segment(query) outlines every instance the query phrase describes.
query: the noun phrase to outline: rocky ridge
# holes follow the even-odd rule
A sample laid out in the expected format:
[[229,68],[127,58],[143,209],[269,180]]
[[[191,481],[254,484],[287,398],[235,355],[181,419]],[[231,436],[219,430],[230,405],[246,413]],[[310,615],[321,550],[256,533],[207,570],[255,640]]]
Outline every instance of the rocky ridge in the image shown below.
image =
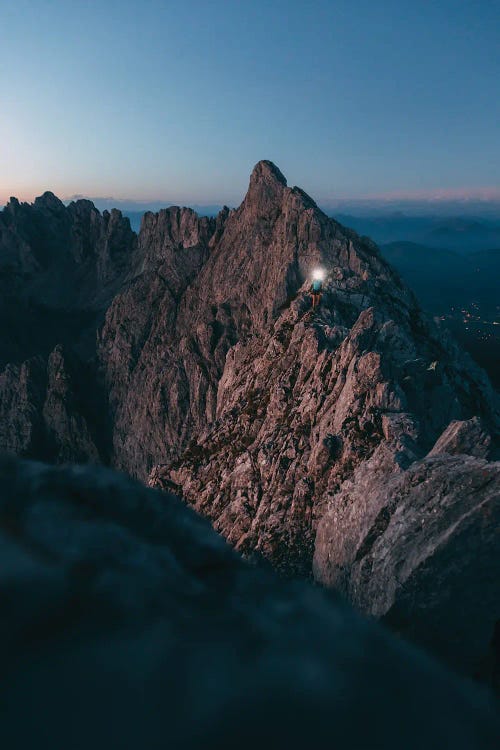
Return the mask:
[[46,192],[31,205],[12,199],[0,214],[0,339],[0,377],[0,448],[14,454],[59,462],[108,462],[110,458],[105,414],[106,406],[96,367],[96,330],[103,320],[105,311],[119,289],[139,272],[136,235],[131,231],[129,221],[116,210],[100,214],[90,201],[80,200],[66,206],[50,192]]
[[0,214],[0,318],[4,331],[0,343],[0,365],[40,354],[47,354],[57,344],[69,344],[89,358],[95,348],[95,331],[102,319],[103,313],[121,286],[137,272],[136,235],[131,230],[129,221],[117,210],[99,212],[89,200],[79,200],[66,206],[50,192],[46,192],[31,205],[12,198]]

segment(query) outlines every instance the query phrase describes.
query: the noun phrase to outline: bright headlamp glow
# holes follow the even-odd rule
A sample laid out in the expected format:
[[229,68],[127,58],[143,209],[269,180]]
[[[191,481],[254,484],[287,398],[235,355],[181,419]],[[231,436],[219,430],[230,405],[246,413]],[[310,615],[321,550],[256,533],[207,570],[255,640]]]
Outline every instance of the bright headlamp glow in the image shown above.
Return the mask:
[[312,278],[316,281],[323,281],[325,277],[325,273],[324,269],[321,268],[317,268],[313,270]]

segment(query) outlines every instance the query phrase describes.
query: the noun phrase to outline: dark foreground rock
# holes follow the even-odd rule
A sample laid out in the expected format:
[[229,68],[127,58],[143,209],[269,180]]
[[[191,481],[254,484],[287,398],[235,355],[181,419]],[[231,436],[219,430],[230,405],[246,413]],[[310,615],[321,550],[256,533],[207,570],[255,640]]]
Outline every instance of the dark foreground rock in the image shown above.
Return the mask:
[[314,747],[411,749],[448,748],[470,750],[497,747],[500,731],[496,707],[486,692],[450,674],[420,652],[389,635],[378,625],[362,619],[335,597],[304,583],[280,581],[269,573],[248,566],[198,517],[173,496],[156,492],[103,469],[55,468],[4,458],[0,460],[0,592],[2,607],[0,622],[0,746],[44,750],[184,748]]

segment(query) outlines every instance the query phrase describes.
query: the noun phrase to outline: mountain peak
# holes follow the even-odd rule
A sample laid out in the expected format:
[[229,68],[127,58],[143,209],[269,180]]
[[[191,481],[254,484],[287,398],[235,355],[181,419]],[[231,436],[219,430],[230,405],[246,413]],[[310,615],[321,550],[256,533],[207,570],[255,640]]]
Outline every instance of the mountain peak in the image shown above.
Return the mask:
[[61,200],[50,191],[45,191],[42,196],[35,197],[34,206],[37,208],[53,210],[57,210],[64,209],[64,205]]
[[272,161],[262,160],[256,164],[251,174],[248,191],[244,203],[245,207],[253,213],[258,214],[265,215],[281,203],[284,191],[287,187],[287,182],[285,177]]
[[287,180],[277,166],[272,161],[266,160],[261,160],[255,165],[250,178],[250,186],[260,183],[266,183],[268,184],[274,182],[278,183],[285,187],[287,186]]

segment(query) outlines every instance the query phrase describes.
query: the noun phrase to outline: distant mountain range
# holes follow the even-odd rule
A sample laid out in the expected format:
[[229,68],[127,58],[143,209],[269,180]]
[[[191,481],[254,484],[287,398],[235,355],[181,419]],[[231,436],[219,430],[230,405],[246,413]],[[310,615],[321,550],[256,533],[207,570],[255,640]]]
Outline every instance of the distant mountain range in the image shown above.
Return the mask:
[[496,219],[476,218],[428,216],[415,217],[399,214],[388,216],[365,217],[352,215],[337,214],[335,218],[344,224],[353,228],[360,234],[370,237],[380,244],[404,241],[450,250],[464,254],[500,247],[500,220]]
[[[340,216],[352,216],[368,218],[404,216],[418,218],[434,217],[446,220],[450,217],[463,217],[469,219],[485,219],[500,222],[500,190],[493,189],[473,194],[466,193],[462,195],[446,196],[437,194],[425,197],[398,196],[363,198],[338,198],[321,200],[317,203],[327,215]],[[173,197],[146,201],[127,198],[117,198],[112,196],[98,197],[76,194],[64,199],[64,203],[85,199],[90,199],[99,210],[109,210],[117,208],[124,212],[134,212],[157,211],[169,205],[189,206],[202,215],[216,215],[223,206],[223,202],[199,203]],[[239,200],[227,202],[230,207],[238,204]]]
[[498,297],[498,279],[500,275],[500,249],[481,250],[464,256],[446,249],[434,248],[407,241],[400,241],[380,245],[383,255],[394,265],[417,294],[422,304],[437,313],[443,311],[447,306],[469,304],[480,301],[485,314],[491,317],[495,317],[500,301]]

